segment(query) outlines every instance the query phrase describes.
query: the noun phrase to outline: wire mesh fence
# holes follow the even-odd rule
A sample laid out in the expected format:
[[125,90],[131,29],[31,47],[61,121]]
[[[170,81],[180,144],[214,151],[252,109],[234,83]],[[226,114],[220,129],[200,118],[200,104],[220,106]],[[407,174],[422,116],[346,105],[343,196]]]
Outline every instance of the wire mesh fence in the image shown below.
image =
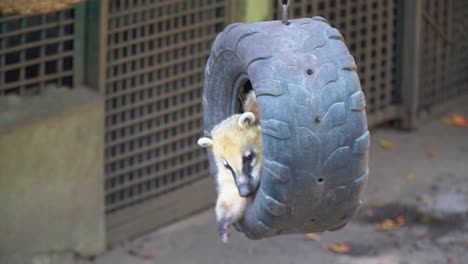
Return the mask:
[[78,62],[83,54],[81,49],[83,44],[80,34],[80,29],[83,18],[83,10],[79,8],[75,8],[44,15],[28,16],[0,15],[0,95],[14,94],[19,95],[37,94],[41,89],[50,84],[71,87],[81,79],[79,67],[83,67]]
[[[43,88],[50,84],[70,87],[80,84],[88,72],[91,75],[98,73],[83,68],[102,68],[96,87],[103,94],[106,108],[105,128],[105,203],[111,242],[137,234],[187,214],[213,202],[211,193],[203,188],[212,189],[205,152],[196,146],[196,140],[202,133],[202,103],[201,102],[205,64],[215,37],[230,20],[229,14],[233,0],[174,0],[174,1],[156,1],[156,0],[103,0],[98,5],[101,24],[99,29],[100,47],[86,46],[87,30],[97,26],[86,27],[87,11],[82,4],[74,8],[41,16],[0,15],[0,96],[38,94]],[[407,2],[401,0],[291,0],[290,18],[323,16],[343,34],[350,51],[357,62],[361,84],[366,95],[369,124],[371,126],[387,121],[407,118],[410,104],[417,113],[430,111],[431,108],[468,92],[468,2],[463,0],[415,0],[415,6],[420,5],[420,13],[404,10]],[[411,50],[418,54],[414,69],[411,68],[404,75],[403,38],[421,38],[419,42],[406,39],[407,43],[420,45]],[[420,21],[420,32],[414,36],[402,34],[408,20]],[[99,66],[83,65],[90,53],[103,57]],[[418,82],[404,81],[406,75]],[[414,91],[409,98],[405,89]],[[278,18],[277,8],[272,18]],[[272,0],[276,8],[277,0]]]
[[453,0],[435,1],[425,0],[423,4],[422,18],[422,45],[421,49],[419,99],[419,111],[430,111],[431,108],[454,97],[459,96],[468,91],[468,2],[461,0]]
[[[182,190],[189,184],[209,177],[207,159],[204,151],[195,144],[203,129],[201,101],[205,63],[210,52],[212,42],[217,34],[223,29],[226,19],[224,14],[226,2],[217,0],[166,1],[138,1],[108,0],[107,8],[106,48],[106,78],[105,87],[106,113],[106,195],[105,200],[107,213],[110,220],[109,228],[114,228],[113,223],[127,214],[129,208],[138,204],[159,202],[158,197],[175,191]],[[207,201],[194,201],[193,209],[206,205]],[[149,226],[140,228],[151,228],[161,216],[155,216],[153,223]]]
[[[363,90],[366,96],[368,120],[370,126],[386,121],[398,118],[399,91],[396,86],[397,72],[396,57],[398,46],[399,29],[397,25],[399,15],[398,0],[356,0],[352,1],[328,0],[309,1],[305,0],[290,1],[290,16],[297,18],[304,17],[321,16],[325,18],[343,34],[347,46],[354,57],[358,66],[358,72]],[[278,0],[272,0],[275,7],[274,19],[278,19]]]

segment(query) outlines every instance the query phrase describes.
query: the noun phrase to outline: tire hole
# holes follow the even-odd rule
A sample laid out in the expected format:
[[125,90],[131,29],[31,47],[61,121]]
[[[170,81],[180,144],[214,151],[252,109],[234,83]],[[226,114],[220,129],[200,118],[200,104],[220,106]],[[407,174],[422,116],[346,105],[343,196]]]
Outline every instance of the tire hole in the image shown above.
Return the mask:
[[308,221],[310,222],[315,222],[316,220],[317,219],[313,218]]
[[237,110],[238,113],[243,113],[243,111],[242,107],[248,93],[253,90],[253,88],[251,83],[248,79],[247,81],[243,83],[241,87],[239,87],[239,90],[237,100],[238,109]]
[[319,116],[316,116],[314,120],[315,125],[316,124],[318,124],[322,121],[321,120]]
[[307,72],[308,75],[312,75],[313,74],[313,70],[312,69],[308,69]]
[[317,179],[318,183],[323,183],[324,181],[324,179],[323,178],[319,178]]

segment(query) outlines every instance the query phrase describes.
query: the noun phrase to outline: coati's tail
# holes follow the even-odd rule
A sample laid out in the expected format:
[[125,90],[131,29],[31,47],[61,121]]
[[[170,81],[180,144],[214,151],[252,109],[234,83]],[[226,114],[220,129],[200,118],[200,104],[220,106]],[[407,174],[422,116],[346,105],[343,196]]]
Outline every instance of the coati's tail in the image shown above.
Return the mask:
[[231,219],[229,218],[221,218],[223,219],[218,220],[218,230],[219,236],[220,236],[223,243],[227,243],[229,240],[230,233],[229,230],[231,222]]
[[252,112],[255,116],[256,122],[259,122],[260,119],[259,118],[258,108],[255,94],[253,90],[249,92],[246,98],[243,106],[244,108],[244,112]]

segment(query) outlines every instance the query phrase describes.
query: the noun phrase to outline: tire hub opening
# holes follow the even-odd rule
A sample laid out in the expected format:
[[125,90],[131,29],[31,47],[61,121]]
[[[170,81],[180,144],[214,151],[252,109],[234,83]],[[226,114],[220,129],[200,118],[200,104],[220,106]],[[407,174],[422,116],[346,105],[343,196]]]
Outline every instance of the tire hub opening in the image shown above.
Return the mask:
[[244,102],[248,93],[253,90],[252,84],[251,84],[250,80],[246,79],[243,80],[237,83],[239,83],[239,87],[237,87],[236,92],[237,92],[237,96],[235,96],[234,108],[234,112],[237,113],[242,113],[244,112],[242,108]]

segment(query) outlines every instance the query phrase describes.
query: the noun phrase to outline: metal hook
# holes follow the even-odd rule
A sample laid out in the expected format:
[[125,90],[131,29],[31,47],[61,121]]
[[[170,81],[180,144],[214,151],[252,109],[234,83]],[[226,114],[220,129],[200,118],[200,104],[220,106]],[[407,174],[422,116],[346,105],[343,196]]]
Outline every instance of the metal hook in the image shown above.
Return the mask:
[[282,23],[286,25],[289,25],[288,16],[288,14],[289,0],[278,0],[279,6],[283,7],[282,8]]

